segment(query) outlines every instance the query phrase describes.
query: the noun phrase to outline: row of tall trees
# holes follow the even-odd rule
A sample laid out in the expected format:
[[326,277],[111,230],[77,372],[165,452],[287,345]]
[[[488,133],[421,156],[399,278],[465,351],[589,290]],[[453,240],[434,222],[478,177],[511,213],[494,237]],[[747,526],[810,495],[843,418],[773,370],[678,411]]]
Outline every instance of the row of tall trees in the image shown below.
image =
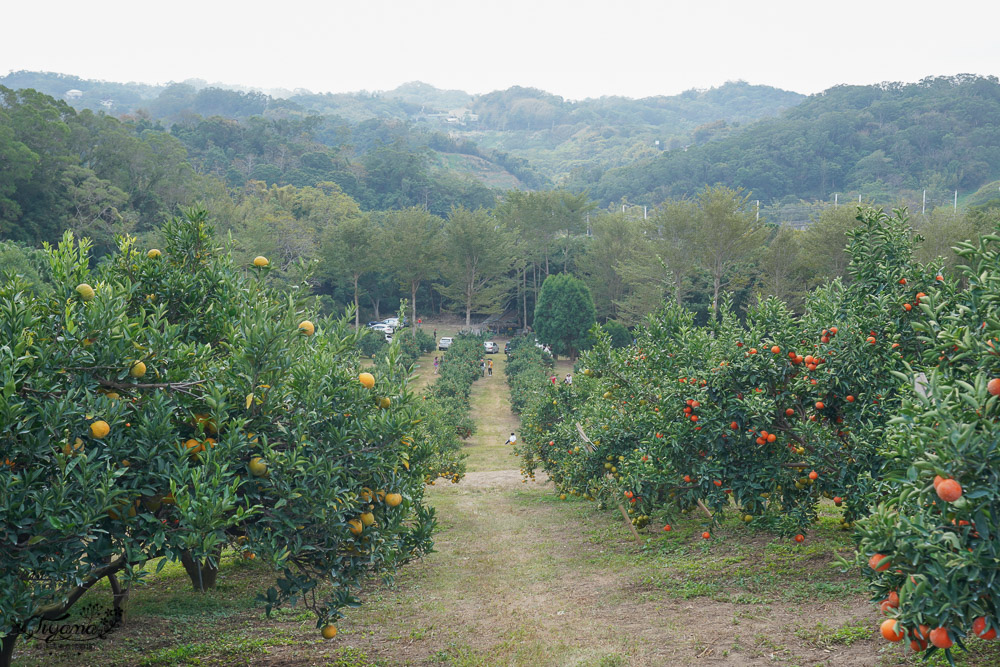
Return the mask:
[[[393,311],[404,297],[410,303],[412,318],[449,311],[460,314],[468,325],[485,315],[501,315],[521,326],[532,325],[541,287],[547,276],[566,272],[583,280],[592,294],[598,319],[632,326],[667,299],[696,311],[703,320],[717,313],[722,299],[729,296],[740,309],[759,296],[773,295],[799,308],[807,291],[837,278],[847,280],[846,233],[857,225],[857,207],[845,205],[815,211],[813,224],[803,230],[777,226],[759,216],[747,193],[720,186],[706,187],[695,198],[667,200],[644,216],[628,210],[599,211],[585,196],[559,191],[509,192],[491,209],[455,207],[443,218],[420,207],[366,213],[332,182],[306,188],[280,187],[251,183],[238,197],[219,200],[214,214],[246,258],[265,253],[290,285],[307,277],[332,309],[353,303],[358,309],[357,322]],[[943,256],[947,267],[955,263],[952,247],[990,228],[1000,216],[998,208],[960,213],[936,208],[930,215],[913,217],[913,233],[922,235],[921,261]]]

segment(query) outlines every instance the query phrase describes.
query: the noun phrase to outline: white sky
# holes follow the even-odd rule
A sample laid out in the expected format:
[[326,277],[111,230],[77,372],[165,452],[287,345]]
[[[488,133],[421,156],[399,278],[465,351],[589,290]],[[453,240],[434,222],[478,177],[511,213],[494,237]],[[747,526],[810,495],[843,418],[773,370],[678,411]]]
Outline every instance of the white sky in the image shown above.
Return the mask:
[[709,1],[635,0],[316,0],[227,1],[13,0],[0,9],[0,75],[22,69],[60,72],[93,79],[163,83],[191,78],[263,88],[306,88],[316,92],[387,90],[410,80],[479,94],[516,85],[537,87],[571,99],[609,95],[641,97],[715,86],[737,79],[812,94],[840,83],[865,84],[889,80],[916,81],[926,76],[962,73],[1000,75],[1000,4],[991,0],[942,2],[883,0],[820,2],[805,0]]

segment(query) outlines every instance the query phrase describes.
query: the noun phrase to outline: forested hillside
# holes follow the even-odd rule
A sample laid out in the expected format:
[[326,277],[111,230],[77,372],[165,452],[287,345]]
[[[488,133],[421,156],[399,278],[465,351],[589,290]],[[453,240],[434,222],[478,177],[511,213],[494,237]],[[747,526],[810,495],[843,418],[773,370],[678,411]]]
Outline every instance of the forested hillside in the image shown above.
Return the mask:
[[55,73],[15,72],[0,79],[0,84],[13,88],[32,88],[75,106],[116,115],[129,114],[162,122],[167,128],[217,116],[242,121],[256,116],[270,119],[309,118],[316,123],[317,140],[356,155],[364,152],[374,129],[378,135],[405,135],[411,149],[472,155],[493,164],[495,172],[508,172],[529,188],[539,188],[568,177],[573,171],[619,166],[720,135],[751,121],[773,116],[805,99],[800,94],[738,81],[707,90],[690,90],[678,95],[637,99],[610,97],[572,101],[537,89],[520,87],[478,95],[455,90],[442,90],[420,82],[410,82],[387,92],[315,93],[307,91],[271,91],[271,95],[197,80],[160,86],[92,81]]
[[750,190],[760,200],[830,199],[833,193],[853,193],[885,201],[897,200],[906,192],[926,189],[938,199],[949,197],[953,190],[971,191],[1000,175],[1000,82],[994,77],[960,75],[929,78],[913,84],[892,83],[873,86],[839,86],[811,97],[773,119],[760,121],[712,142],[710,132],[699,145],[603,172],[598,167],[574,180],[574,188],[589,188],[593,196],[606,203],[626,199],[651,206],[670,196],[692,195],[707,183],[721,183]]

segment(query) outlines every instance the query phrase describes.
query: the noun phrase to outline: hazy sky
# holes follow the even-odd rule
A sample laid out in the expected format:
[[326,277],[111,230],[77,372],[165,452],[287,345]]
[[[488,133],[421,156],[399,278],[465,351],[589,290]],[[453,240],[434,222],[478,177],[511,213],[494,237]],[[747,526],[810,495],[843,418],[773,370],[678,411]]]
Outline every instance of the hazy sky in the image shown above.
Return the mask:
[[0,75],[20,69],[53,71],[98,79],[160,83],[194,78],[266,88],[307,88],[315,92],[389,89],[412,80],[479,93],[517,85],[537,87],[573,99],[606,95],[647,96],[715,86],[738,79],[811,94],[840,83],[864,84],[890,80],[915,81],[927,76],[961,73],[1000,75],[1000,2],[848,1],[834,3],[803,0],[712,1],[626,0],[356,0],[239,2],[212,0],[159,2],[10,0],[0,11],[0,22],[5,24],[0,44]]

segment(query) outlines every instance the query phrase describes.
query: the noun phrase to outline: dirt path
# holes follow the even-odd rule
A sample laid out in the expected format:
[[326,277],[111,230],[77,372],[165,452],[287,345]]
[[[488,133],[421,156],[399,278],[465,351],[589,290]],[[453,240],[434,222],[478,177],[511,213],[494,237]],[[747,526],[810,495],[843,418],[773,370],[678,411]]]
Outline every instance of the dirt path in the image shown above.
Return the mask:
[[[395,588],[381,587],[366,594],[364,607],[348,615],[341,627],[341,646],[370,664],[541,665],[747,665],[756,664],[883,665],[871,636],[876,623],[870,607],[856,594],[785,604],[782,593],[761,586],[762,595],[746,597],[755,587],[745,581],[744,590],[707,584],[702,595],[674,565],[681,560],[701,571],[690,578],[717,571],[723,579],[754,575],[753,561],[770,547],[762,540],[736,545],[718,544],[710,551],[693,537],[679,542],[680,552],[661,555],[640,552],[616,515],[580,501],[560,502],[543,482],[523,482],[515,458],[503,443],[519,422],[510,410],[503,355],[495,355],[494,377],[478,380],[471,396],[479,431],[469,442],[468,476],[457,485],[439,483],[428,491],[441,525],[434,554],[402,571]],[[811,566],[826,570],[832,567],[824,555]],[[771,565],[788,564],[780,552]]]

